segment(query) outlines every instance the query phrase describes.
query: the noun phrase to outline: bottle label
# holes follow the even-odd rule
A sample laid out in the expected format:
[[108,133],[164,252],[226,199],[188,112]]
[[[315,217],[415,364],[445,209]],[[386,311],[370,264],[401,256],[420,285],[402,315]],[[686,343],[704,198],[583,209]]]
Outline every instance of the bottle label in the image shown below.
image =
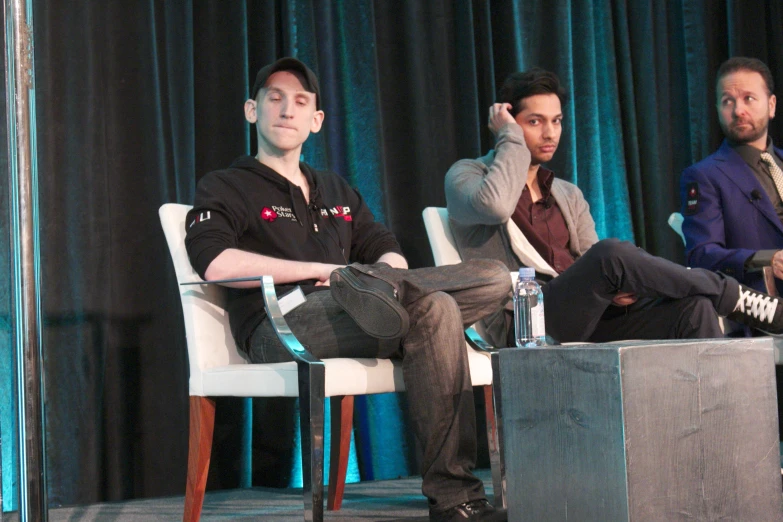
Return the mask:
[[546,335],[545,324],[545,316],[543,303],[537,299],[537,295],[536,298],[531,304],[535,303],[535,306],[531,306],[531,314],[532,336],[535,338],[542,338]]

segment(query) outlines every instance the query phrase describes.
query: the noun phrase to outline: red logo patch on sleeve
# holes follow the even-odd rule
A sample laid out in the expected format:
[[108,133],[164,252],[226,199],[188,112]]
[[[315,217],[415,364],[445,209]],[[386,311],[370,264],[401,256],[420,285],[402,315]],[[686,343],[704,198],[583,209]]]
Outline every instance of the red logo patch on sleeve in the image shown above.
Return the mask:
[[693,215],[698,212],[699,194],[699,188],[697,182],[691,182],[686,185],[686,195],[685,208],[684,215]]

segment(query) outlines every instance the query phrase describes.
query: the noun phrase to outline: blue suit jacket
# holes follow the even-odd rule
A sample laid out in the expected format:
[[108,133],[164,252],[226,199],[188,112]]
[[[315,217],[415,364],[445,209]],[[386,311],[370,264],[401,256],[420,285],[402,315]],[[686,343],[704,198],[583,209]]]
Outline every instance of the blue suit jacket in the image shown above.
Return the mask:
[[[682,212],[684,217],[683,232],[686,239],[686,253],[688,266],[704,268],[725,273],[758,290],[764,289],[761,271],[745,273],[744,262],[757,251],[765,249],[783,249],[783,228],[768,196],[745,161],[724,141],[718,151],[685,170],[681,177]],[[698,194],[695,204],[688,205],[689,200],[694,201],[693,195],[686,192],[696,183]],[[778,280],[778,290],[783,292],[783,284]],[[783,158],[783,151],[776,148],[777,154]]]

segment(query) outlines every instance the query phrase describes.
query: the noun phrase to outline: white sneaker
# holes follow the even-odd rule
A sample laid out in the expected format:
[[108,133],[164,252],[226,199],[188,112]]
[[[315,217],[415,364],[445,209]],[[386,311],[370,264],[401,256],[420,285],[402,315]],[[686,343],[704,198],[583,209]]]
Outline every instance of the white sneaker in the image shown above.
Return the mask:
[[740,284],[738,300],[732,313],[728,314],[727,318],[734,321],[770,334],[777,335],[783,333],[783,306],[779,298],[754,290]]

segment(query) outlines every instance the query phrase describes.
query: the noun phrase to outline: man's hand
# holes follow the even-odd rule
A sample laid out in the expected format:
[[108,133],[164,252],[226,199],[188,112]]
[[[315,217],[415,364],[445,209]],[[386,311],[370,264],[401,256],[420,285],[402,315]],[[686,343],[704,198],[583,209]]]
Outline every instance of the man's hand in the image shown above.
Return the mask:
[[[317,277],[319,281],[314,286],[330,286],[330,275],[332,271],[346,265],[336,265],[316,263],[318,271],[320,271]],[[390,252],[382,255],[376,262],[384,262],[393,268],[408,269],[408,264],[404,257],[396,253]]]
[[612,303],[617,306],[627,306],[632,304],[636,302],[638,298],[635,294],[627,292],[619,292],[612,298]]
[[772,267],[774,276],[779,279],[783,279],[783,250],[779,250],[772,256],[771,267]]
[[393,268],[406,269],[408,268],[408,263],[404,257],[396,253],[392,252],[389,252],[382,255],[376,262],[383,262],[387,264]]
[[330,274],[335,270],[345,265],[324,264],[320,263],[315,263],[317,271],[316,279],[319,281],[315,283],[315,286],[330,286]]
[[509,103],[495,103],[489,109],[488,129],[496,136],[501,128],[508,123],[516,123],[509,111],[513,108]]

